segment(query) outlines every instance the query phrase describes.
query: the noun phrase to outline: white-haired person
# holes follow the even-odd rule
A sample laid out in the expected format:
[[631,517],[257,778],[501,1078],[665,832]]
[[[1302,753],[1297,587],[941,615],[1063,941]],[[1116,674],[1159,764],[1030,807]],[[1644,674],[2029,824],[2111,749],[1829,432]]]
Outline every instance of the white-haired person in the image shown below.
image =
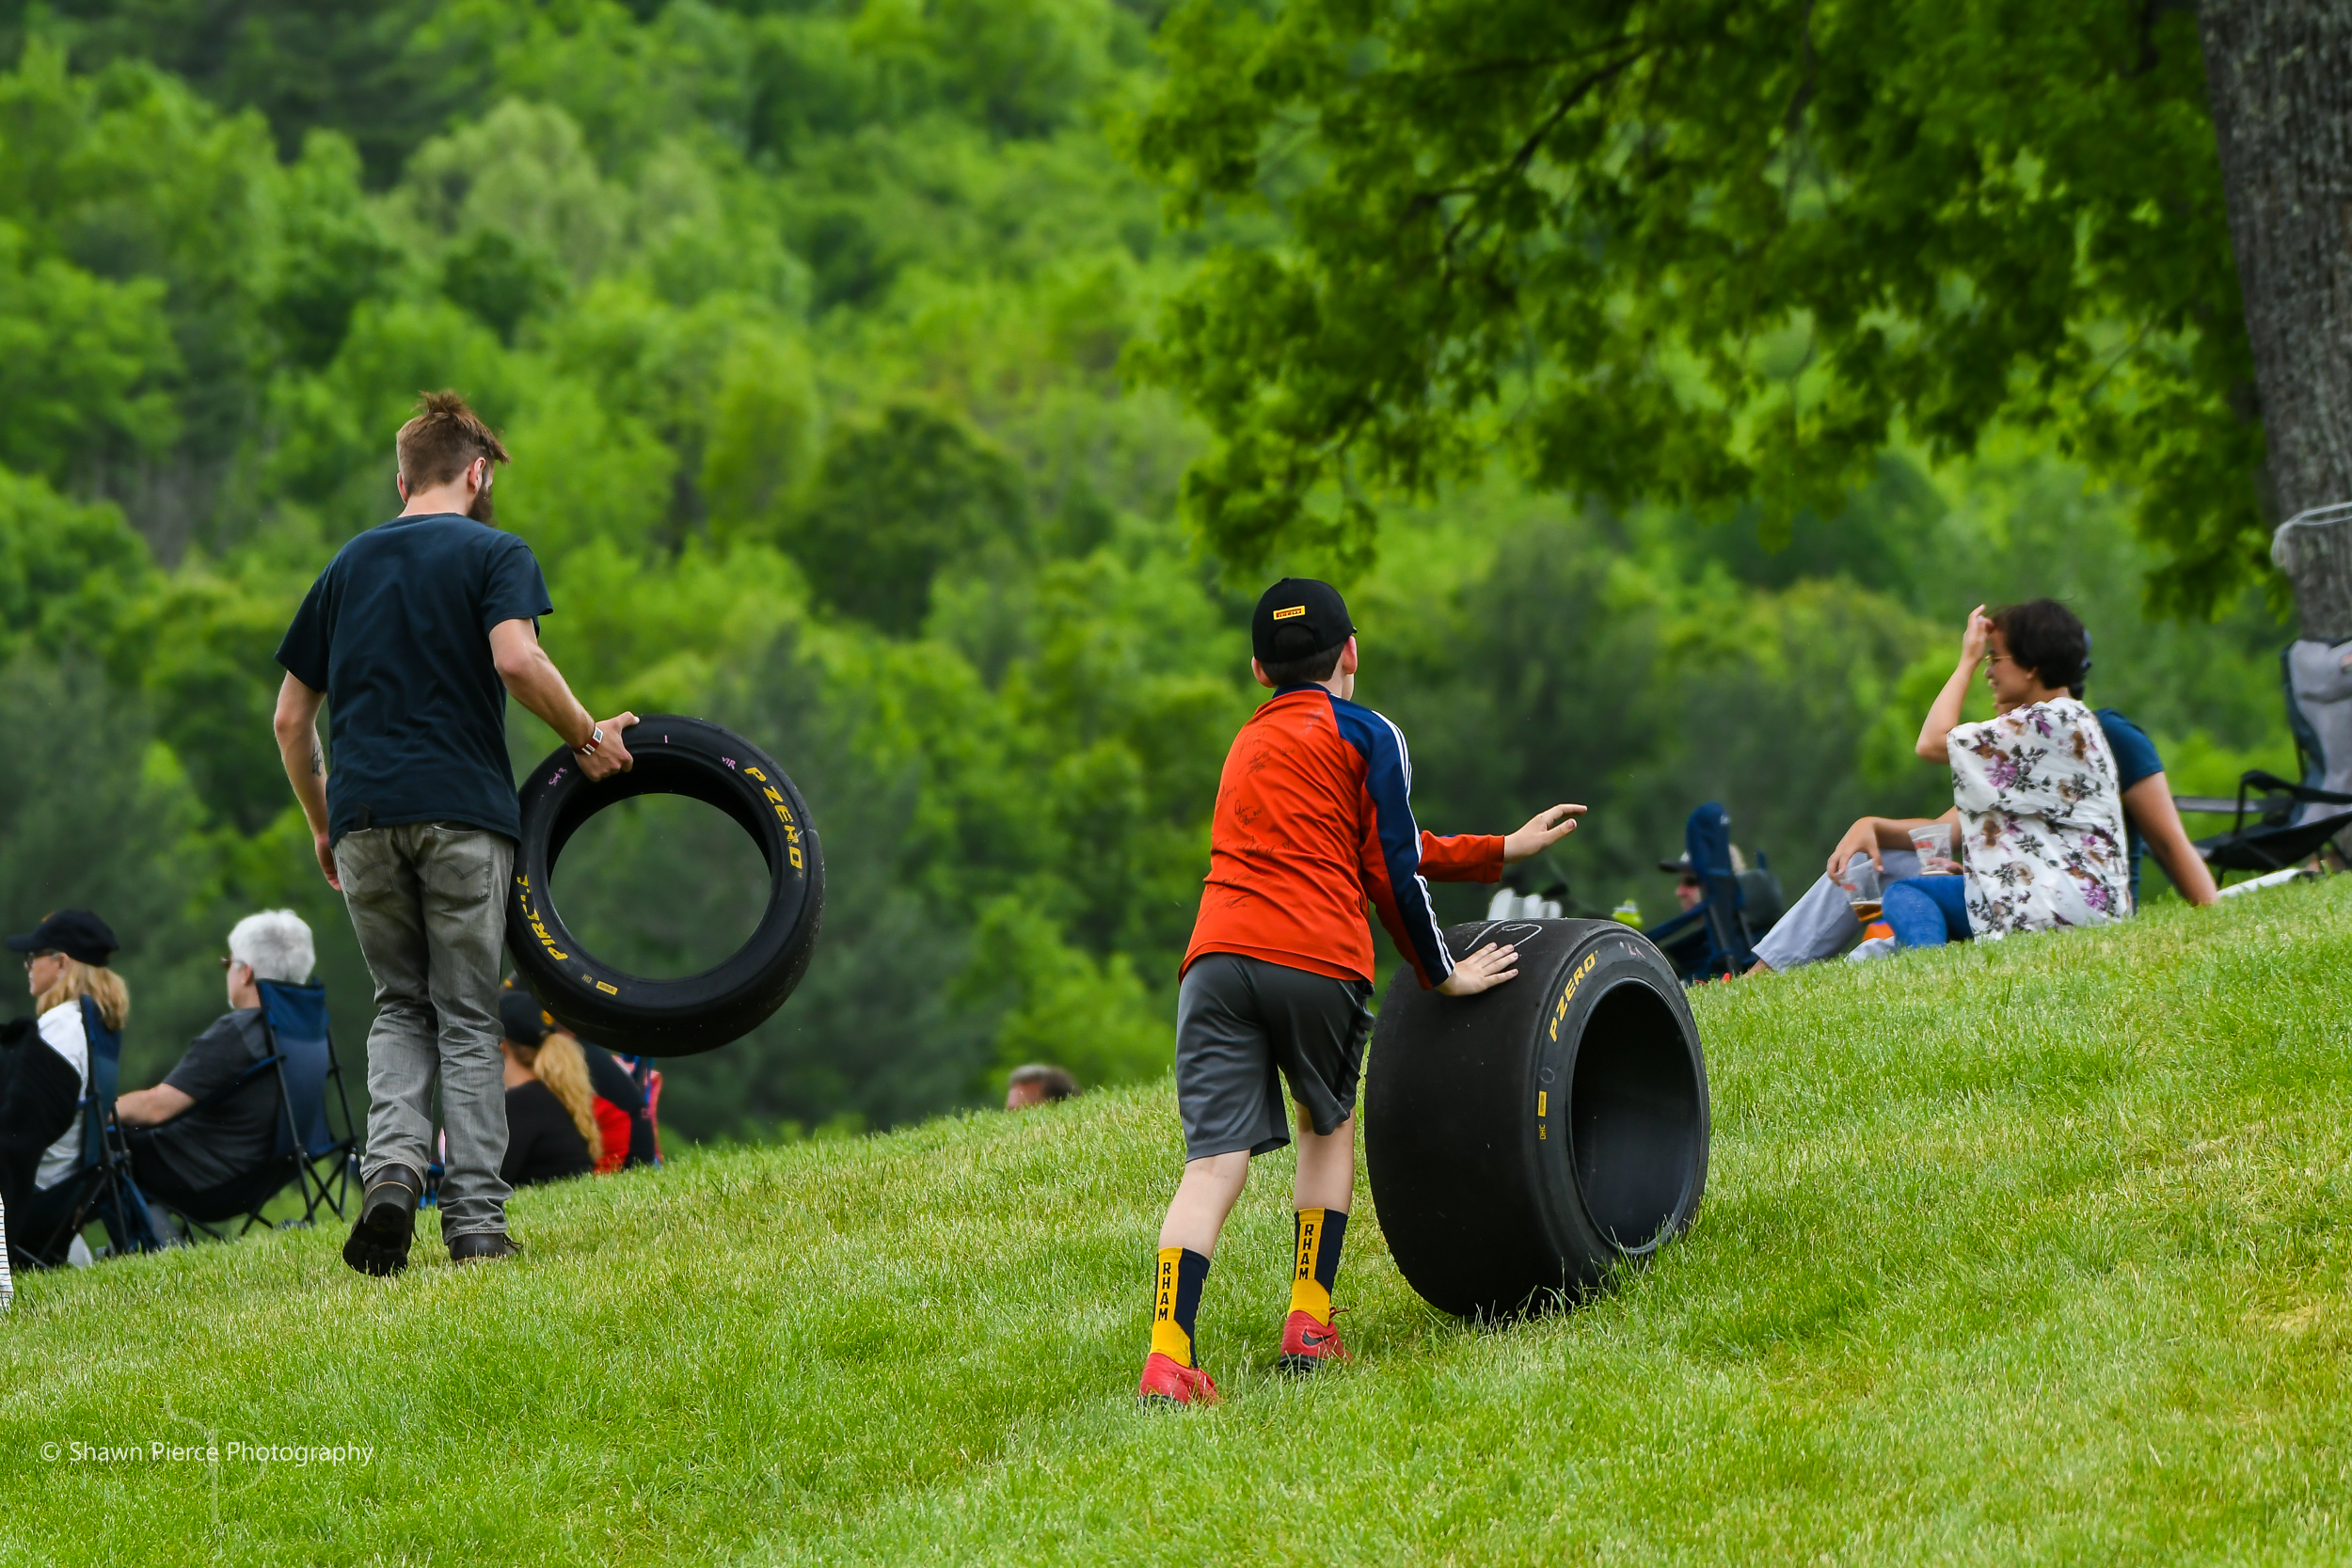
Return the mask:
[[50,913],[33,932],[7,938],[5,946],[23,955],[37,1017],[0,1027],[0,1201],[6,1204],[11,1261],[18,1269],[63,1263],[76,1233],[72,1223],[81,1197],[82,1100],[89,1088],[90,1042],[86,1000],[100,1028],[119,1035],[130,1010],[127,988],[108,964],[119,944],[106,924],[91,911],[68,909]]
[[282,1101],[275,1073],[262,1073],[225,1094],[247,1069],[268,1057],[271,1045],[258,986],[262,980],[305,985],[314,968],[314,942],[308,925],[290,910],[275,910],[248,915],[230,929],[223,964],[229,1010],[199,1034],[159,1085],[117,1097],[116,1119],[128,1130],[134,1177],[149,1197],[183,1210],[207,1210],[207,1196],[246,1180],[268,1161],[276,1147]]

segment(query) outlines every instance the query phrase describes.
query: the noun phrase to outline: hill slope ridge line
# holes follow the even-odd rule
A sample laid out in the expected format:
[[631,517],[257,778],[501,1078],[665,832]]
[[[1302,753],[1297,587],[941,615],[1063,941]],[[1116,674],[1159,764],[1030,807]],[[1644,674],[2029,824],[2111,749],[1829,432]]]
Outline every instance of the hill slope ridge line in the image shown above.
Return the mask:
[[[421,1236],[419,1266],[389,1283],[350,1275],[326,1227],[26,1279],[0,1342],[0,1471],[12,1481],[0,1547],[26,1560],[179,1561],[197,1540],[234,1561],[1550,1561],[1579,1555],[1674,1562],[1806,1559],[2008,1562],[2341,1558],[2348,1547],[2337,1458],[2352,1436],[2352,1268],[2341,1218],[2352,1197],[2352,1118],[2339,977],[2352,971],[2352,878],[2095,929],[1707,988],[1694,995],[1715,1100],[1709,1195],[1689,1237],[1582,1308],[1502,1328],[1467,1326],[1426,1308],[1397,1275],[1361,1189],[1337,1294],[1356,1365],[1298,1384],[1273,1372],[1289,1269],[1288,1155],[1263,1158],[1211,1271],[1200,1340],[1229,1402],[1210,1413],[1139,1412],[1130,1398],[1145,1343],[1151,1242],[1182,1154],[1166,1082],[1013,1116],[976,1114],[849,1141],[684,1152],[669,1170],[527,1191],[513,1205],[522,1260],[457,1271]],[[369,1446],[368,1462],[92,1463],[41,1458],[45,1443],[183,1443],[206,1435],[255,1445]]]

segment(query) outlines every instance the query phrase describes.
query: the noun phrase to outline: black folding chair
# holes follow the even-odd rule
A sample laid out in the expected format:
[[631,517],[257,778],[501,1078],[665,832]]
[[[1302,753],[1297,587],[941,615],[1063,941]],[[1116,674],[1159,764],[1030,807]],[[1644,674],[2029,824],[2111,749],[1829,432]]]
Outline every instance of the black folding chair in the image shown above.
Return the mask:
[[[2313,807],[2352,808],[2352,797],[2318,787],[2330,767],[2317,731],[2296,697],[2290,646],[2280,654],[2280,693],[2302,782],[2293,783],[2258,769],[2242,774],[2236,799],[2174,796],[2176,811],[2232,815],[2232,831],[2193,841],[2219,881],[2232,870],[2268,875],[2306,861],[2352,825],[2352,809],[2321,812]],[[2249,792],[2261,797],[2253,805],[2256,820],[2249,824]]]
[[[2185,811],[2233,812],[2232,831],[2194,841],[2195,847],[2220,881],[2232,871],[2264,874],[2286,869],[2307,860],[2352,825],[2352,796],[2289,782],[2263,770],[2249,770],[2242,776],[2235,802],[2215,798],[2175,797],[2176,808]],[[2305,806],[2345,808],[2330,812],[2303,813]]]
[[[273,1152],[262,1164],[202,1193],[163,1201],[187,1227],[218,1239],[230,1239],[218,1227],[241,1220],[236,1235],[268,1223],[262,1212],[270,1200],[290,1185],[298,1188],[304,1213],[289,1225],[310,1225],[322,1205],[342,1218],[356,1163],[356,1136],[346,1091],[332,1045],[323,986],[258,980],[270,1051],[230,1083],[183,1113],[183,1118],[225,1101],[265,1074],[274,1077],[278,1088],[279,1112]],[[326,1093],[331,1085],[342,1130],[336,1132]]]

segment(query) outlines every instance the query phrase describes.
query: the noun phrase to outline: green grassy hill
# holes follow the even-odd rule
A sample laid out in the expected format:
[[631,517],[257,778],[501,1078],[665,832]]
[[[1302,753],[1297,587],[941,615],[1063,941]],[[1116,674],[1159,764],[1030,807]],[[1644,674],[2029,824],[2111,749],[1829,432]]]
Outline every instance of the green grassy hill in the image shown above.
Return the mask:
[[[514,1204],[525,1260],[462,1273],[433,1261],[389,1284],[346,1274],[324,1230],[26,1279],[0,1335],[0,1562],[527,1562],[1087,1560],[1109,1562],[2343,1561],[2352,1551],[2347,1215],[2352,1215],[2352,1097],[2344,1069],[2352,878],[2194,911],[2169,906],[2127,929],[2006,942],[1709,990],[1698,998],[1717,1118],[1710,1191],[1692,1234],[1606,1301],[1506,1330],[1475,1331],[1424,1308],[1395,1274],[1375,1223],[1352,1227],[1342,1296],[1358,1366],[1304,1386],[1270,1372],[1284,1300],[1287,1159],[1267,1158],[1216,1265],[1200,1335],[1231,1402],[1212,1413],[1143,1412],[1129,1398],[1144,1345],[1149,1247],[1180,1156],[1168,1088],[1105,1093],[1048,1112],[946,1120],[871,1140],[687,1155],[667,1171],[528,1194]],[[364,1463],[168,1463],[151,1444],[361,1445]],[[72,1443],[141,1448],[135,1461],[72,1460]]]

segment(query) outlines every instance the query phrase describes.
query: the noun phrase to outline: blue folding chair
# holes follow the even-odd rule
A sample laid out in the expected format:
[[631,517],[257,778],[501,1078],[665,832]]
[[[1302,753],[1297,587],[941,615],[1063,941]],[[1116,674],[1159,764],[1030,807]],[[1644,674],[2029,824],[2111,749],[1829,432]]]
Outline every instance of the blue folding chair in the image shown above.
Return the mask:
[[[357,1137],[344,1082],[333,1048],[323,984],[298,985],[264,980],[257,983],[279,1063],[283,1114],[278,1151],[294,1163],[305,1207],[304,1223],[310,1223],[322,1203],[342,1219],[357,1164]],[[329,1117],[326,1090],[332,1085],[342,1130],[338,1134]]]
[[[322,1205],[342,1217],[356,1160],[356,1141],[347,1094],[333,1049],[323,986],[261,980],[257,981],[269,1041],[268,1053],[246,1068],[237,1078],[182,1114],[184,1117],[220,1103],[265,1074],[274,1076],[278,1086],[279,1113],[272,1153],[262,1164],[185,1201],[166,1199],[166,1206],[192,1229],[227,1240],[217,1227],[242,1218],[238,1235],[267,1223],[262,1212],[267,1203],[288,1185],[299,1188],[303,1215],[288,1225],[310,1225]],[[343,1131],[337,1132],[326,1096],[332,1086]]]
[[1729,816],[1720,802],[1707,802],[1692,813],[1686,825],[1686,847],[1692,871],[1702,883],[1703,898],[1695,912],[1701,914],[1708,940],[1704,964],[1707,975],[1742,973],[1755,962],[1751,941],[1742,917],[1745,900],[1730,853]]
[[1719,802],[1708,802],[1696,809],[1686,821],[1686,853],[1690,871],[1701,883],[1702,902],[1646,933],[1667,957],[1687,985],[1699,983],[1723,974],[1743,973],[1755,963],[1753,945],[1784,912],[1778,880],[1760,853],[1756,868],[1737,872],[1731,854],[1728,814]]
[[77,1171],[66,1180],[82,1183],[69,1231],[77,1233],[92,1222],[103,1226],[109,1240],[107,1255],[159,1250],[168,1243],[132,1175],[128,1154],[114,1117],[119,1077],[120,1034],[106,1024],[95,1001],[85,995],[80,1000],[87,1055],[87,1089],[80,1104],[82,1147]]

